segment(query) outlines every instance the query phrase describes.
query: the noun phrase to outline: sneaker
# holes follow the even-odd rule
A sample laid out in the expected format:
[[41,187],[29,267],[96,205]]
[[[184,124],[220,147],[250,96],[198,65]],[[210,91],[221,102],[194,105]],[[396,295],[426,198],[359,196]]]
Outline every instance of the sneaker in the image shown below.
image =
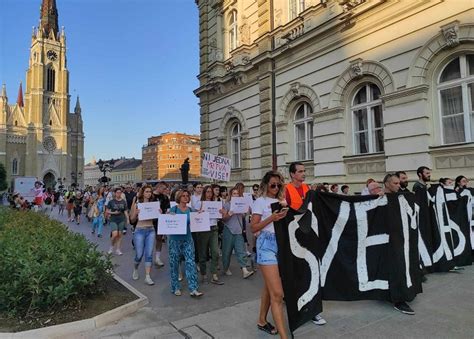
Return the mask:
[[164,265],[164,264],[159,257],[156,257],[155,260],[155,265],[159,267],[163,267]]
[[320,326],[324,325],[328,322],[323,318],[322,318],[320,314],[319,314],[315,316],[311,319],[314,324]]
[[138,270],[137,269],[133,269],[132,278],[134,280],[138,280],[139,278]]
[[230,276],[232,276],[232,273],[229,268],[225,273],[225,275]]
[[243,278],[246,279],[254,274],[254,271],[250,270],[250,271],[245,267],[242,268]]
[[455,266],[449,271],[451,272],[455,272],[459,271],[464,270],[464,267],[461,267]]
[[92,230],[91,234],[95,234],[95,232],[96,231]]
[[212,278],[210,282],[213,284],[218,285],[222,285],[225,283],[221,281],[218,278],[217,274],[213,274]]
[[176,296],[181,296],[182,294],[181,290],[177,289],[179,290],[176,290],[173,294]]
[[122,232],[124,236],[125,235],[127,234],[127,230],[124,229]]
[[115,253],[120,256],[124,254],[119,250],[117,249]]
[[154,285],[154,281],[151,279],[149,275],[146,275],[145,280],[144,280],[147,285]]
[[190,291],[190,296],[195,298],[203,296],[204,293],[197,291],[199,290],[195,290],[191,292]]
[[246,257],[249,257],[253,254],[247,250],[246,253]]
[[114,253],[113,252],[113,247],[110,247],[110,248],[107,253],[110,254]]
[[402,313],[410,315],[414,315],[415,313],[413,309],[405,302],[398,302],[394,304],[394,308]]

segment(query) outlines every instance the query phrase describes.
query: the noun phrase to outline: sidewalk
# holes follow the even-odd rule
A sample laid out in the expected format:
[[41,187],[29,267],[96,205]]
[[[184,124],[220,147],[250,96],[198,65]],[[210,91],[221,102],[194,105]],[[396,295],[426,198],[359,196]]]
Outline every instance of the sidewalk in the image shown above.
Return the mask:
[[[202,290],[206,293],[201,300],[192,299],[184,293],[182,297],[175,297],[169,291],[169,279],[167,269],[153,270],[156,286],[145,286],[142,281],[134,281],[130,279],[130,269],[133,255],[131,249],[126,247],[131,235],[127,235],[124,245],[124,256],[114,258],[114,262],[120,265],[117,269],[118,274],[151,299],[150,307],[145,307],[135,314],[104,328],[76,335],[72,338],[236,338],[275,338],[257,330],[256,323],[259,307],[259,294],[261,287],[261,278],[259,273],[250,280],[243,280],[237,275],[238,269],[233,265],[234,276],[223,278],[226,284],[222,286],[203,285]],[[470,266],[460,273],[440,273],[428,275],[428,283],[423,284],[424,291],[410,304],[416,312],[415,316],[404,315],[394,310],[389,303],[374,301],[342,302],[327,301],[323,303],[324,317],[329,323],[324,326],[316,326],[309,322],[294,332],[295,338],[332,338],[336,337],[371,338],[474,338],[474,267]],[[91,237],[88,226],[84,221],[82,225],[70,225],[71,229],[82,233],[95,242],[104,250],[108,249],[108,239],[106,235],[102,238]],[[164,250],[163,259],[167,258],[166,250]]]

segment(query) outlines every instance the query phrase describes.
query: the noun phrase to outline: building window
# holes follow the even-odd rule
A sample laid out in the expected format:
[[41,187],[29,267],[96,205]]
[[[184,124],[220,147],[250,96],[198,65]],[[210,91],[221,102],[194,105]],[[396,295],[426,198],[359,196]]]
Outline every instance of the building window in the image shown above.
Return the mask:
[[441,72],[438,83],[438,89],[441,120],[441,125],[443,140],[443,144],[448,144],[474,141],[474,54],[468,54],[459,56],[447,64]]
[[232,168],[240,168],[241,166],[241,127],[240,123],[236,122],[231,125],[230,132],[231,130],[230,136],[231,164]]
[[237,10],[232,10],[229,16],[229,50],[231,51],[237,48],[238,40],[238,31],[237,14]]
[[375,85],[369,83],[358,89],[352,102],[351,112],[352,112],[353,131],[354,151],[355,154],[362,154],[380,152],[384,151],[383,116],[382,105],[380,97],[381,93],[379,88]]
[[289,19],[292,20],[299,16],[299,14],[305,10],[305,1],[303,0],[289,0]]
[[12,175],[18,175],[18,161],[15,157],[12,162]]
[[54,92],[55,90],[55,70],[51,67],[47,69],[47,79],[46,90],[49,91]]
[[307,102],[303,102],[296,107],[294,118],[295,141],[296,149],[296,160],[309,160],[313,159],[313,153],[314,148],[313,143],[313,120],[311,116],[312,108]]

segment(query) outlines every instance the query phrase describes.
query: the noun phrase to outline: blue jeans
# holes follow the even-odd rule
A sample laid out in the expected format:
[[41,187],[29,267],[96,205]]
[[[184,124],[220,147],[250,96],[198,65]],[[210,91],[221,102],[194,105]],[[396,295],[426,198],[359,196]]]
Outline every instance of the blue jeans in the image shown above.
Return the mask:
[[245,246],[244,239],[242,234],[232,234],[228,228],[228,227],[224,226],[223,234],[222,249],[222,258],[224,273],[229,268],[231,256],[232,256],[232,250],[234,249],[238,261],[241,268],[246,267],[247,265],[247,260],[245,256]]
[[256,242],[257,256],[257,263],[260,265],[277,265],[278,263],[277,258],[278,248],[275,234],[273,233],[262,231],[258,237]]
[[103,215],[99,215],[101,216],[96,217],[93,219],[92,228],[93,231],[97,230],[97,234],[101,236],[103,225],[104,220]]
[[136,255],[134,260],[135,264],[139,264],[145,255],[145,267],[151,267],[153,259],[153,251],[154,247],[155,237],[154,227],[152,225],[151,227],[141,228],[136,228],[133,236],[134,238],[134,242]]
[[184,255],[185,263],[185,273],[188,284],[188,287],[191,292],[198,289],[198,281],[195,262],[195,257],[194,244],[191,236],[184,240],[177,240],[169,239],[168,243],[169,253],[169,258],[171,281],[171,292],[173,293],[177,290],[181,290],[181,285],[178,278],[179,270],[179,262]]

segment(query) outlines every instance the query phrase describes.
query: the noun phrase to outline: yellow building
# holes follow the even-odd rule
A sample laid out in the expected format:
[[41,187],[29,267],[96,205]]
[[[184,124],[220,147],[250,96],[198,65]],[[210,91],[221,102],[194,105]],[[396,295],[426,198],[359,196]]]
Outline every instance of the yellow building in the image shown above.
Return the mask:
[[[4,163],[7,171],[7,179],[10,180],[16,176],[32,176],[37,177],[50,187],[62,181],[67,185],[77,182],[81,185],[83,168],[84,138],[81,110],[78,97],[74,112],[70,114],[69,75],[66,59],[66,36],[64,30],[59,31],[58,24],[58,13],[55,0],[43,0],[41,7],[40,23],[38,28],[34,28],[31,38],[31,43],[28,68],[26,78],[24,101],[21,83],[16,104],[10,105],[8,101],[6,86],[4,83],[0,96],[0,162]],[[6,59],[6,63],[18,61]]]
[[142,159],[119,159],[110,174],[111,181],[109,185],[124,185],[128,183],[134,183],[142,181]]

